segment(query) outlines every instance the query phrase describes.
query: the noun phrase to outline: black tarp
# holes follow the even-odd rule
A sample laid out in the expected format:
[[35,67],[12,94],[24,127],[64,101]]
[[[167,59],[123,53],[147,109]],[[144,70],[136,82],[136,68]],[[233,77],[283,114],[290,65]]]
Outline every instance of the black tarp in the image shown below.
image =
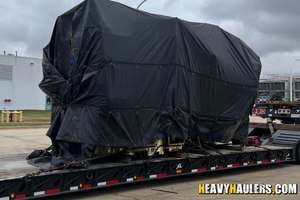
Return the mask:
[[86,0],[57,18],[52,37],[50,43],[44,48],[43,69],[44,78],[40,84],[40,88],[53,99],[52,120],[51,126],[47,134],[52,140],[56,153],[66,158],[79,159],[89,157],[95,146],[141,146],[169,136],[185,139],[198,137],[204,140],[227,142],[233,138],[242,141],[246,141],[248,130],[248,116],[256,96],[261,68],[260,58],[241,40],[217,26],[204,23],[194,23],[175,18],[152,14],[131,8],[116,2],[105,0]]

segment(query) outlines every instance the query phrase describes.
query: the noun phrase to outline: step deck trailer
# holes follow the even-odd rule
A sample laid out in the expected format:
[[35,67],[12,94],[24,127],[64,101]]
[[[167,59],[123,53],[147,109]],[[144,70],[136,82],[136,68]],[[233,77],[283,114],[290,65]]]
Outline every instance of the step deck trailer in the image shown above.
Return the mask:
[[256,101],[252,110],[252,116],[259,116],[263,118],[269,118],[272,120],[279,119],[277,120],[282,120],[283,123],[291,123],[300,124],[300,102],[298,101]]
[[[241,148],[235,148],[238,146],[232,145],[217,145],[213,148],[218,148],[219,151],[211,150],[206,151],[210,154],[205,155],[200,153],[187,153],[185,158],[173,157],[168,157],[164,156],[145,160],[135,160],[125,164],[121,162],[113,161],[106,161],[102,160],[92,164],[88,169],[70,169],[54,171],[45,173],[32,177],[31,181],[25,183],[23,176],[28,173],[36,172],[37,168],[28,164],[25,159],[26,154],[12,155],[5,155],[0,158],[0,200],[21,199],[26,199],[37,198],[60,194],[80,191],[117,185],[176,176],[201,173],[218,170],[222,170],[275,163],[300,161],[300,151],[299,146],[300,132],[289,130],[277,130],[273,135],[264,139],[263,144],[259,147],[249,146]],[[252,127],[249,131],[249,133],[253,131]]]

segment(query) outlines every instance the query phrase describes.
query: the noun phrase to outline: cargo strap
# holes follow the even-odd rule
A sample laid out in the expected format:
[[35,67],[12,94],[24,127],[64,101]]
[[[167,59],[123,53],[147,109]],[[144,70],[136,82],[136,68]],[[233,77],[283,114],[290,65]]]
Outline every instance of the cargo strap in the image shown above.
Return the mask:
[[271,135],[275,134],[274,133],[273,121],[269,118],[271,117],[267,117],[267,124],[270,130]]

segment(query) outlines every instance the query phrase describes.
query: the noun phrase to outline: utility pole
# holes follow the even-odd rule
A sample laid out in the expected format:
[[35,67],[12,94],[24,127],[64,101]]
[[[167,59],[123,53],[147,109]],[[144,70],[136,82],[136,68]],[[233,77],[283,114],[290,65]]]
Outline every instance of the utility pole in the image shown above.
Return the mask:
[[292,92],[292,79],[293,81],[292,74],[292,67],[294,62],[296,61],[300,61],[300,59],[294,59],[291,64],[290,69],[290,92],[289,90],[290,94],[290,100],[291,102],[293,100],[292,95],[293,97]]

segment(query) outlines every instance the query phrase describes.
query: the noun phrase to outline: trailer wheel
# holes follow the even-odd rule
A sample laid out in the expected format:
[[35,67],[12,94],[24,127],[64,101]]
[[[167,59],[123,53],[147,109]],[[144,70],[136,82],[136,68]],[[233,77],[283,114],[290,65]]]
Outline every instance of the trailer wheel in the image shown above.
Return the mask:
[[300,143],[298,143],[296,147],[295,154],[295,159],[297,164],[300,164]]

